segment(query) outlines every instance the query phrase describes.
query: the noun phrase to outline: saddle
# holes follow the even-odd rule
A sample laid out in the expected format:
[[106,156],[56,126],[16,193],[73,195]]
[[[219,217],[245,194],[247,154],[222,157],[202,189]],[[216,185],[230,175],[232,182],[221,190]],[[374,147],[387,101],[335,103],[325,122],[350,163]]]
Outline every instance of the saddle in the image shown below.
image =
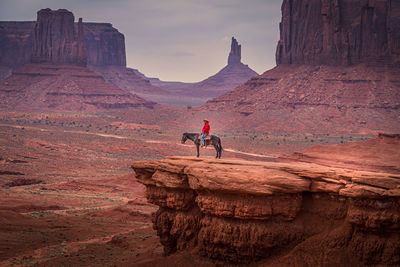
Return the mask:
[[[205,143],[206,141],[210,141],[211,139],[210,135],[209,135],[205,137],[204,139]],[[198,140],[201,141],[201,136],[199,136]]]
[[[210,135],[209,135],[205,137],[204,140],[205,147],[206,147],[211,144],[211,139]],[[201,136],[199,136],[198,140],[200,143],[201,145]]]

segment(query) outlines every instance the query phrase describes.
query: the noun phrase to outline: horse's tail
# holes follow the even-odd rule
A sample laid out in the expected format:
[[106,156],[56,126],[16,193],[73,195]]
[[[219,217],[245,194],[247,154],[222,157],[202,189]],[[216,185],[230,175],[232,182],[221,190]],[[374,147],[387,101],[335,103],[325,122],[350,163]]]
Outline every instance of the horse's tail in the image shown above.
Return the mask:
[[223,150],[221,138],[219,138],[219,145],[221,152]]

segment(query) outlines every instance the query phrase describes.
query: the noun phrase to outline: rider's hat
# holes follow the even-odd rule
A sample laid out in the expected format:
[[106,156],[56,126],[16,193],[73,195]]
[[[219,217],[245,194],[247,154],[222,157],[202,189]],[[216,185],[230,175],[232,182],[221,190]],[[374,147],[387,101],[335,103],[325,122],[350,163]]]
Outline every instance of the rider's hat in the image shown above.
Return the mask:
[[203,119],[203,121],[208,122],[210,121],[207,119]]

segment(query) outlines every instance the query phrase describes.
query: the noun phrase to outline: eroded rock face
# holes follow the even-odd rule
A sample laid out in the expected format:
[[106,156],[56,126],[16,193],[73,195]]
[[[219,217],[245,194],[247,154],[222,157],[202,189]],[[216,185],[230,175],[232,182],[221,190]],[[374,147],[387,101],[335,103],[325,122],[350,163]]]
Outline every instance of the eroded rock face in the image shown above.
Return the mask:
[[400,23],[400,2],[388,0],[380,1],[336,0],[332,1],[324,0],[284,0],[282,6],[282,20],[280,26],[281,37],[277,47],[276,56],[277,64],[309,64],[318,65],[322,64],[333,65],[348,65],[362,63],[380,64],[400,66],[400,35],[399,31]]
[[146,161],[136,162],[131,166],[135,171],[137,180],[147,186],[147,199],[160,207],[153,217],[153,222],[167,255],[179,250],[197,251],[200,255],[227,262],[246,263],[258,261],[261,265],[266,263],[278,266],[295,264],[310,265],[321,265],[332,264],[345,266],[354,264],[359,265],[372,264],[393,265],[400,264],[400,172],[366,171],[334,167],[306,162],[253,162],[241,160],[217,160],[180,157],[170,157],[159,161]]
[[75,32],[74,21],[74,15],[69,11],[64,9],[60,9],[56,11],[49,9],[43,9],[37,12],[37,20],[34,27],[33,36],[33,48],[31,60],[34,63],[70,64],[86,66],[86,50],[84,40],[82,19],[79,20],[77,33]]
[[231,49],[231,50],[229,54],[228,61],[228,65],[233,64],[241,63],[241,45],[238,44],[237,40],[233,37],[232,36]]
[[[100,23],[82,22],[83,28],[84,41],[86,49],[86,60],[88,65],[95,66],[126,66],[126,60],[124,35],[117,30],[109,23]],[[24,22],[20,21],[15,21],[11,22],[0,22],[0,65],[15,69],[30,62],[33,46],[33,31],[35,26],[35,22],[28,21]],[[79,22],[75,22],[75,32],[79,32]]]
[[116,29],[112,27],[112,24],[108,23],[83,23],[84,30],[84,34],[85,44],[87,51],[87,59],[88,65],[97,66],[126,66],[125,39],[123,34]]

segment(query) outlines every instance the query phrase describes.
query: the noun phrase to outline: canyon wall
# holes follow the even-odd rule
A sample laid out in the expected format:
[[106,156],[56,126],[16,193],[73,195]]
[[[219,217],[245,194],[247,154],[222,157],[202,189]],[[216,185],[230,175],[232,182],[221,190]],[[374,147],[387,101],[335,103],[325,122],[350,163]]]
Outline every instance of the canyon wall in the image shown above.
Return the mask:
[[280,24],[280,40],[277,45],[276,58],[277,64],[305,64],[318,65],[322,64],[333,65],[349,65],[363,63],[400,66],[400,11],[400,2],[393,0],[376,1],[372,0],[348,0],[342,1],[336,0],[332,1],[326,0],[284,0],[282,6],[282,20]]
[[[124,35],[116,29],[109,23],[95,23],[83,22],[83,28],[84,42],[86,49],[86,60],[88,65],[99,66],[126,66],[126,60]],[[0,21],[0,66],[8,67],[14,69],[30,62],[33,46],[33,35],[35,22],[8,22]],[[76,34],[78,31],[78,21],[74,26]]]
[[400,101],[400,2],[391,0],[337,0],[333,1],[321,0],[284,0],[282,6],[282,21],[280,25],[280,39],[277,46],[276,55],[277,66],[256,77],[253,77],[244,84],[221,96],[211,100],[202,108],[204,112],[210,111],[233,112],[237,120],[232,124],[226,126],[227,130],[239,124],[244,127],[269,132],[279,132],[331,134],[336,133],[376,134],[381,131],[396,133],[400,131],[399,109]]
[[153,223],[167,256],[179,250],[181,257],[185,252],[209,258],[217,262],[244,263],[256,262],[262,266],[317,266],[333,266],[396,265],[400,264],[400,173],[388,173],[331,167],[303,162],[253,162],[241,160],[218,160],[178,157],[169,157],[163,160],[135,162],[132,166],[138,181],[147,186],[146,196],[149,202],[159,206],[159,210],[153,215]]

